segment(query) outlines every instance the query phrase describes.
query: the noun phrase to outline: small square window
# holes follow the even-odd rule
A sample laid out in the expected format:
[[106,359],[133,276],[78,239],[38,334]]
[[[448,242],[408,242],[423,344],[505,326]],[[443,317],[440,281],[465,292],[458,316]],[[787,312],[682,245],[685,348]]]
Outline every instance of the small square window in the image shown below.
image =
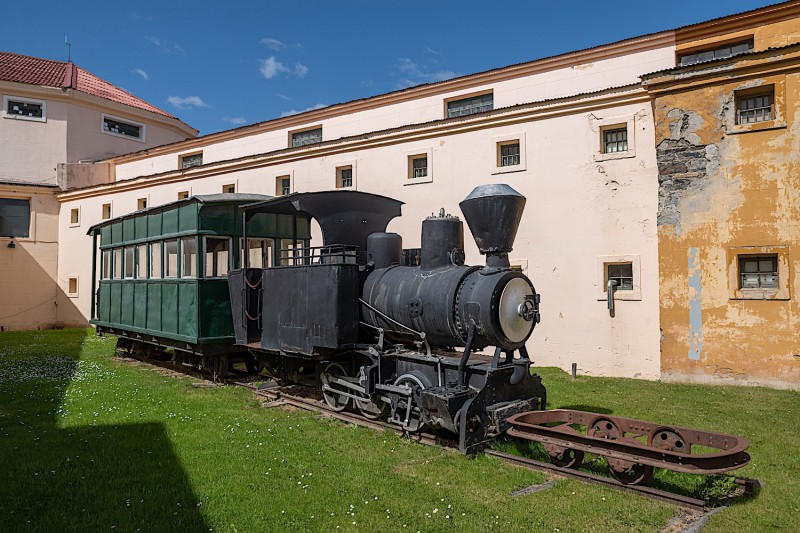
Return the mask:
[[8,198],[0,198],[0,236],[5,237],[13,237],[26,238],[30,236],[30,199]]
[[298,147],[313,144],[322,143],[322,127],[314,128],[314,129],[291,133],[290,140],[291,147]]
[[72,208],[70,211],[70,224],[74,226],[76,226],[80,224],[80,212],[79,208]]
[[757,93],[736,91],[736,124],[748,124],[773,120],[774,116],[774,86],[770,86],[767,90],[763,90]]
[[353,166],[345,166],[343,167],[337,167],[336,171],[337,177],[336,188],[348,188],[353,186]]
[[428,166],[428,160],[427,153],[423,155],[409,156],[409,172],[408,179],[417,179],[426,177],[429,175]]
[[137,199],[137,210],[143,210],[147,208],[147,198],[145,197],[146,198],[141,198]]
[[201,151],[200,153],[190,154],[180,156],[180,168],[185,169],[196,166],[199,166],[203,164],[203,155]]
[[111,210],[111,204],[109,203],[105,203],[107,204],[102,204],[101,213],[101,217],[103,220],[110,219],[112,211]]
[[69,296],[78,296],[78,277],[69,277],[68,280],[68,289],[67,291]]
[[177,196],[178,200],[181,200],[189,198],[190,194],[190,192],[188,191],[180,191]]
[[227,185],[223,185],[222,190],[223,193],[235,193],[236,191],[236,185],[234,184],[225,184]]
[[779,287],[778,272],[778,259],[777,254],[771,254],[767,255],[739,255],[739,289],[773,289]]
[[626,152],[628,149],[628,138],[627,127],[622,128],[604,129],[603,132],[603,153],[615,153]]
[[276,196],[280,196],[287,195],[291,193],[291,176],[287,175],[276,177]]
[[606,265],[606,284],[610,281],[616,282],[616,290],[631,291],[633,290],[633,267],[632,263],[628,262],[626,263],[612,263]]
[[518,140],[505,142],[498,143],[498,167],[518,166],[521,162],[520,144]]

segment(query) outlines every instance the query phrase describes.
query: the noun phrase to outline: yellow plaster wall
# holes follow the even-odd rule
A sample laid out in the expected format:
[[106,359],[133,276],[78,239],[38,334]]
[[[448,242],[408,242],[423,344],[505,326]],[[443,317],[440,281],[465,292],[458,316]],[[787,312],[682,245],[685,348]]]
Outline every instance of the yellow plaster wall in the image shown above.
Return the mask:
[[[785,98],[777,104],[782,106],[787,126],[773,129],[731,134],[732,88],[742,85],[722,83],[655,97],[656,146],[666,139],[684,138],[693,140],[693,144],[711,146],[706,176],[698,179],[682,192],[677,203],[678,223],[659,224],[662,378],[698,381],[723,381],[800,389],[800,306],[797,299],[800,282],[800,177],[797,170],[800,159],[800,74],[793,72],[785,75]],[[733,299],[736,261],[731,261],[731,248],[740,246],[776,246],[784,262],[789,299],[749,300]],[[697,114],[682,129],[677,122],[683,119],[677,110]],[[693,297],[696,303],[694,317],[691,310]],[[775,81],[756,77],[759,82]]]

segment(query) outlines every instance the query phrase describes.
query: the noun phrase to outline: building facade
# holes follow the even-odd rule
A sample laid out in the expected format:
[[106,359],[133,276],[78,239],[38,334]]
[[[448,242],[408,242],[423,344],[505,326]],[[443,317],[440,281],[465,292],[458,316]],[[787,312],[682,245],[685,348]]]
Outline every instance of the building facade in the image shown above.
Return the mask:
[[[78,290],[75,280],[61,279],[58,275],[59,202],[55,194],[62,189],[113,179],[113,168],[107,163],[92,163],[115,155],[196,136],[197,131],[171,115],[124,91],[71,63],[0,52],[0,96],[3,105],[0,120],[0,329],[34,329],[77,323],[82,314],[73,299]],[[79,211],[68,213],[68,224],[80,223]]]
[[[784,323],[790,332],[797,311],[791,297],[794,274],[788,256],[798,231],[795,217],[797,186],[782,165],[792,163],[791,124],[797,105],[788,75],[784,83],[771,71],[800,39],[800,1],[791,1],[736,15],[575,52],[403,90],[73,166],[67,172],[69,187],[58,193],[58,249],[57,269],[61,291],[74,289],[69,324],[85,325],[91,304],[91,248],[86,230],[112,212],[115,216],[197,194],[241,192],[275,195],[347,187],[405,201],[403,215],[388,226],[403,237],[405,248],[418,248],[420,221],[441,208],[458,216],[457,204],[478,184],[506,182],[529,199],[510,261],[531,277],[542,296],[542,321],[527,347],[537,364],[568,368],[575,362],[582,374],[711,381],[729,378],[726,370],[758,379],[737,381],[797,388],[797,352],[788,333],[779,335],[764,327]],[[760,280],[760,261],[775,260],[778,281],[788,284],[771,298],[743,298],[721,290],[713,268],[725,264],[725,280]],[[738,116],[737,98],[760,96],[761,85],[774,85],[774,126],[731,123],[743,132],[728,132],[724,117]],[[770,218],[763,217],[765,183],[775,190]],[[763,118],[763,100],[752,100],[742,112]],[[468,263],[483,262],[471,239],[466,239]],[[739,212],[736,202],[748,194],[747,209]],[[732,171],[743,177],[735,187],[729,182]],[[762,166],[756,158],[765,151],[772,151]],[[752,166],[734,170],[740,159]],[[614,304],[610,310],[606,299],[610,289]],[[759,287],[765,297],[773,288]],[[755,259],[755,278],[749,275]]]

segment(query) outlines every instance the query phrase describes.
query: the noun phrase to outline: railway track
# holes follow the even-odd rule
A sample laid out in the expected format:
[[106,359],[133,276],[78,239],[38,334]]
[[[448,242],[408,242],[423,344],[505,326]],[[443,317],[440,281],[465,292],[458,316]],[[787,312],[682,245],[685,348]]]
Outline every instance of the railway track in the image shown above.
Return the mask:
[[[288,392],[286,388],[278,386],[264,388],[240,380],[250,374],[233,370],[228,377],[221,382],[249,389],[256,395],[269,400],[266,406],[273,407],[285,405],[318,413],[322,417],[333,419],[363,427],[381,431],[389,430],[399,435],[424,445],[439,446],[449,449],[457,448],[457,442],[432,433],[419,432],[410,433],[394,425],[378,420],[372,420],[355,413],[334,410],[320,400]],[[703,500],[643,485],[629,485],[612,478],[576,469],[562,467],[549,463],[506,453],[492,449],[486,449],[486,454],[506,463],[547,473],[551,475],[572,478],[585,482],[608,486],[672,504],[688,510],[704,512],[708,510],[707,503]],[[166,361],[131,355],[125,356],[151,365],[207,380],[208,374],[189,366]],[[734,482],[742,487],[745,494],[751,494],[761,486],[757,480],[736,477]]]

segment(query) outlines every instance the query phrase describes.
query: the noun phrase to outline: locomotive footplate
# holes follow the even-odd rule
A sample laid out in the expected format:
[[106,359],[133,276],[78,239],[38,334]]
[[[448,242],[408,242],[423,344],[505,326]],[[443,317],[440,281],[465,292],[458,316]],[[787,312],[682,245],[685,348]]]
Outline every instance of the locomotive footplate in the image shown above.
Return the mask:
[[[542,443],[554,463],[579,468],[584,452],[606,457],[612,475],[624,483],[633,484],[644,483],[651,477],[654,467],[694,474],[716,474],[728,472],[745,466],[751,460],[746,451],[750,443],[742,437],[677,426],[669,426],[652,422],[574,410],[556,409],[557,410],[525,412],[510,417],[507,421],[510,425],[507,434],[514,437]],[[691,453],[693,445],[705,449],[700,453]]]

